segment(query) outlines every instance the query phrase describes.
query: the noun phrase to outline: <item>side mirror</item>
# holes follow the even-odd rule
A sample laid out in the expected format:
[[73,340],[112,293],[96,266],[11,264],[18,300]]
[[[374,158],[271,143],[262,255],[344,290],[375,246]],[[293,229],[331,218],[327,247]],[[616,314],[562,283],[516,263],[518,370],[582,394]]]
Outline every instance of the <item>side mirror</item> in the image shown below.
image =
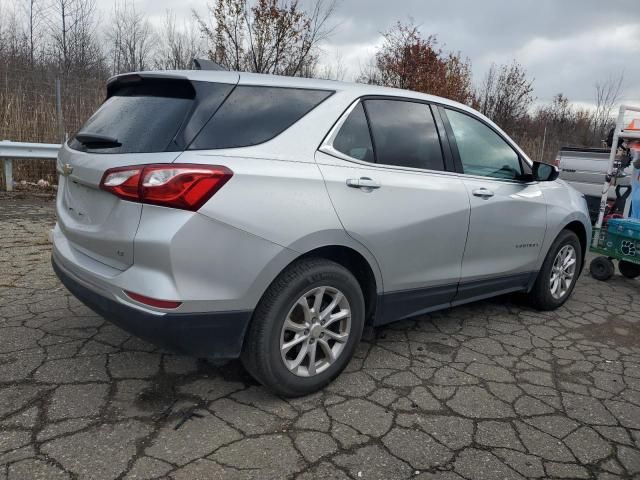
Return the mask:
[[552,181],[556,180],[559,176],[559,170],[556,166],[549,164],[535,161],[533,165],[533,174],[534,178],[538,181]]

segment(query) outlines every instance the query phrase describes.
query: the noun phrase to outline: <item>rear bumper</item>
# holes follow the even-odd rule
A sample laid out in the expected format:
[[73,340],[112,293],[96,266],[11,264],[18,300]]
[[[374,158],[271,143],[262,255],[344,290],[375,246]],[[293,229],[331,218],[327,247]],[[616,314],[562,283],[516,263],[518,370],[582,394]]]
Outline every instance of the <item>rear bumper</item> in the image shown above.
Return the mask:
[[181,313],[156,315],[133,308],[99,294],[83,285],[76,277],[52,257],[53,269],[60,280],[73,295],[98,314],[130,333],[154,344],[178,352],[206,358],[223,359],[237,358],[241,352],[244,336],[252,314],[252,311],[236,311],[201,313]]

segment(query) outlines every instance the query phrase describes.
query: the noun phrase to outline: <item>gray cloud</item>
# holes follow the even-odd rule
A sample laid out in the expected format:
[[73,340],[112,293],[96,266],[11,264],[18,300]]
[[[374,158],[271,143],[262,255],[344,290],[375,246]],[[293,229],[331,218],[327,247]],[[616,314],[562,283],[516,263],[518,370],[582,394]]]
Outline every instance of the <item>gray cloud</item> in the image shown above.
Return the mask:
[[[337,24],[334,34],[323,47],[322,63],[331,63],[339,53],[353,77],[373,54],[375,44],[380,42],[380,34],[399,20],[414,19],[425,35],[435,34],[446,50],[459,51],[472,61],[475,82],[479,83],[492,62],[505,63],[517,59],[534,79],[535,94],[541,102],[550,100],[554,94],[562,92],[573,101],[586,104],[593,101],[595,82],[625,72],[624,101],[640,104],[640,10],[639,0],[359,0],[341,0],[334,18]],[[204,0],[138,0],[138,6],[151,16],[153,22],[160,22],[166,9],[172,9],[179,18],[190,19],[192,8],[203,13],[206,8]]]
[[640,102],[640,25],[640,6],[636,0],[605,1],[601,0],[497,0],[399,1],[343,0],[337,14],[338,28],[325,49],[329,58],[337,51],[350,61],[349,70],[355,73],[360,69],[355,59],[365,62],[366,46],[380,40],[380,34],[398,20],[414,19],[425,35],[435,34],[446,50],[459,51],[472,61],[475,80],[479,83],[492,62],[505,63],[515,59],[522,63],[535,81],[535,93],[541,102],[548,100],[556,93],[565,93],[573,101],[587,103],[592,102],[595,82],[625,72],[624,100]]

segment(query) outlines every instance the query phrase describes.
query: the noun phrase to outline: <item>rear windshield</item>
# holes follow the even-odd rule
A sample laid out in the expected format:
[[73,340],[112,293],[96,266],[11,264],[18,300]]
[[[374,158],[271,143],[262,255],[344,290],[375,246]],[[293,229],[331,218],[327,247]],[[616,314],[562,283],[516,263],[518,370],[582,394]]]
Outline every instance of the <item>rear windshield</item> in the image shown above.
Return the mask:
[[69,143],[70,148],[98,153],[146,153],[166,151],[191,110],[194,102],[195,91],[189,82],[156,80],[145,80],[144,83],[123,86],[111,93],[111,95],[89,119],[76,135],[81,138],[95,136],[106,137],[116,141],[107,146],[85,140],[83,144],[74,137]]
[[252,146],[268,141],[281,133],[299,120],[333,93],[330,91],[260,86],[237,86],[195,139],[188,149],[217,149]]
[[291,126],[333,93],[332,91],[255,86],[237,86],[207,82],[190,82],[185,80],[145,79],[137,82],[109,87],[109,97],[69,142],[70,148],[95,153],[148,153],[191,149],[216,149],[251,146],[262,143],[275,137]]

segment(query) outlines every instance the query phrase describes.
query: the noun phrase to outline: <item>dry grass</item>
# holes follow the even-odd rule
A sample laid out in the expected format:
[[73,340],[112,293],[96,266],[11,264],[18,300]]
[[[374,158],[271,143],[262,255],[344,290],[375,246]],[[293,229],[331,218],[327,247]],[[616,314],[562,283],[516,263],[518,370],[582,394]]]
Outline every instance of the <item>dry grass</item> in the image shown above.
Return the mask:
[[[0,140],[45,143],[61,143],[56,106],[56,97],[55,76],[44,70],[10,70],[0,65]],[[70,78],[61,80],[61,96],[63,129],[66,134],[74,133],[96,109],[105,97],[104,80],[95,78]],[[33,182],[43,179],[56,184],[55,163],[50,160],[14,160],[13,176],[16,182],[23,180]]]

